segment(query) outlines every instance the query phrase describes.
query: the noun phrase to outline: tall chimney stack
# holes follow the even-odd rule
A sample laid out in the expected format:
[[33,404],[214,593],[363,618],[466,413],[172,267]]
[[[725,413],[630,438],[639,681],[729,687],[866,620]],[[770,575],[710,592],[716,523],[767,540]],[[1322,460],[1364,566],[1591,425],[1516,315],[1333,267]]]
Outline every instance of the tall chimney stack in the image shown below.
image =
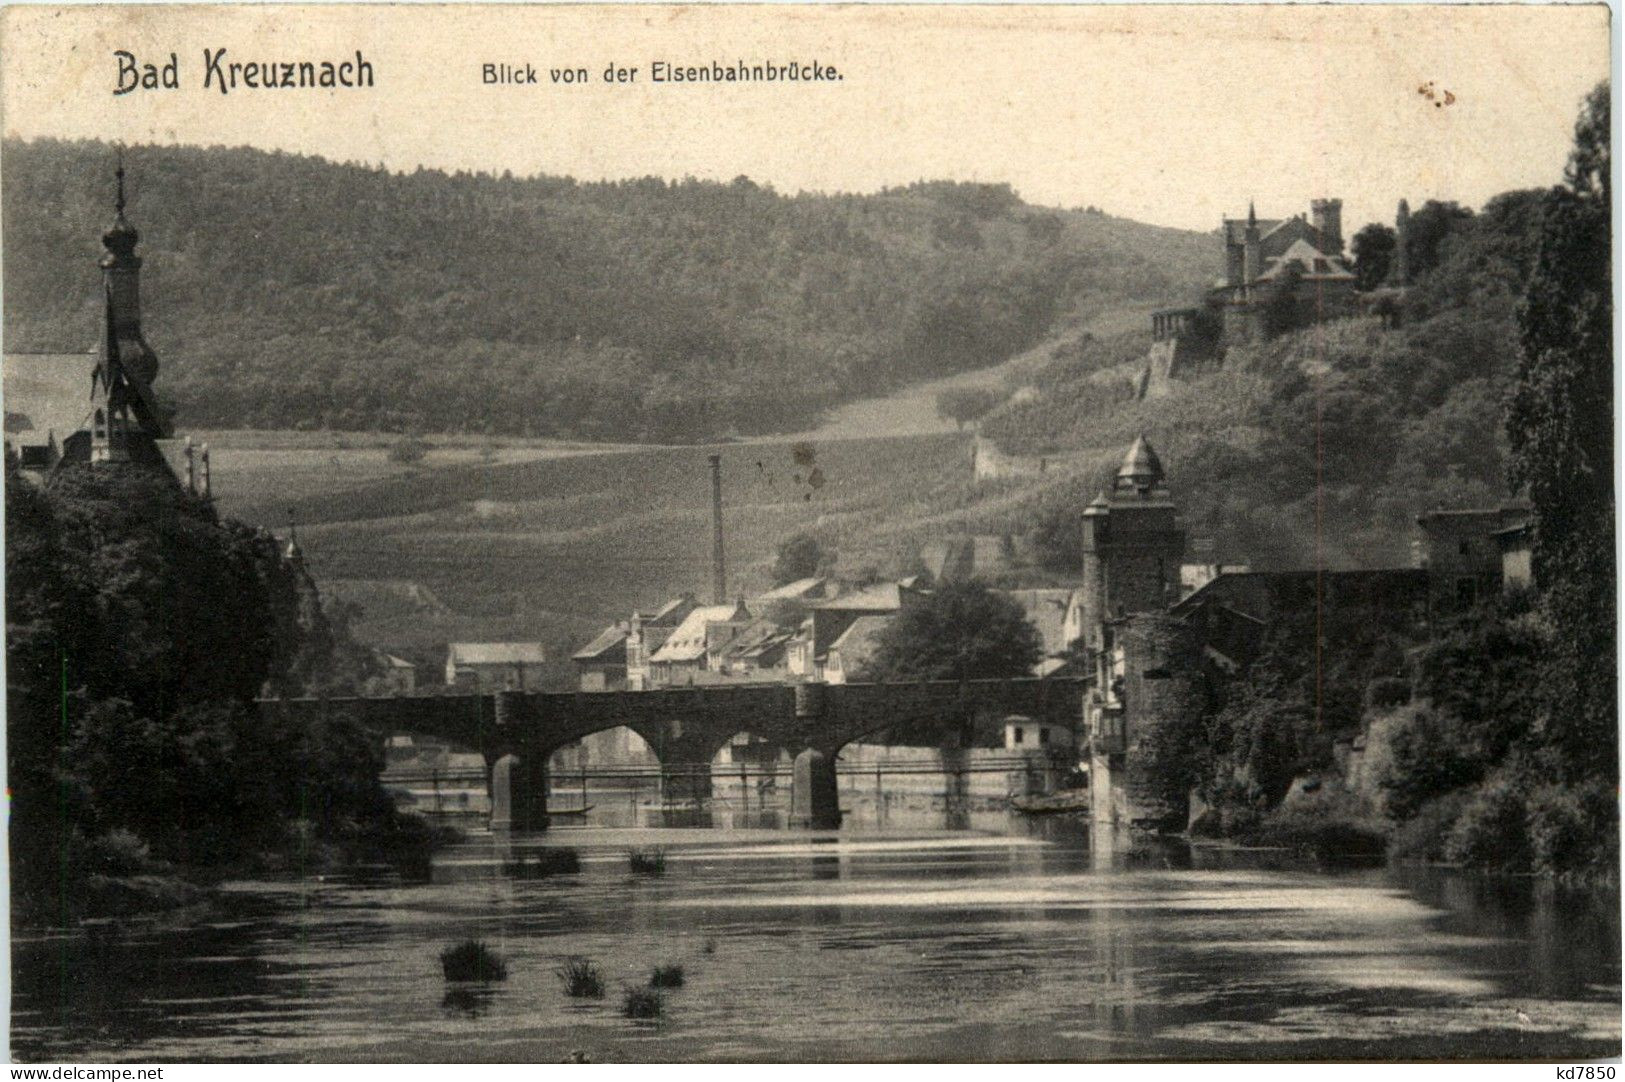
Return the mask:
[[719,605],[727,603],[726,579],[724,557],[722,506],[721,454],[711,454],[709,458],[712,482],[713,554],[714,588],[713,603]]

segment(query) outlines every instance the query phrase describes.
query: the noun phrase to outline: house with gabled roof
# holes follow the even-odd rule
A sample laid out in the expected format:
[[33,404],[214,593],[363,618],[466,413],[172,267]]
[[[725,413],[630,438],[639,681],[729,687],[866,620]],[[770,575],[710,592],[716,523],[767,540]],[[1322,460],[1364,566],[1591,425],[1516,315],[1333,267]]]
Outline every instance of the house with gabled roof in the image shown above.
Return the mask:
[[452,643],[447,646],[446,685],[487,693],[500,690],[534,691],[542,690],[546,652],[542,644],[533,642],[491,642],[487,643]]
[[715,658],[754,618],[741,599],[733,604],[698,606],[692,609],[682,621],[649,656],[649,686],[669,686],[708,682],[695,677],[700,672],[716,672]]
[[630,632],[630,621],[620,621],[602,631],[586,645],[571,655],[571,661],[576,670],[579,689],[583,691],[619,690],[625,687],[627,675],[627,642]]
[[827,649],[822,668],[824,681],[833,685],[864,679],[865,669],[877,652],[880,633],[896,619],[895,614],[860,615]]

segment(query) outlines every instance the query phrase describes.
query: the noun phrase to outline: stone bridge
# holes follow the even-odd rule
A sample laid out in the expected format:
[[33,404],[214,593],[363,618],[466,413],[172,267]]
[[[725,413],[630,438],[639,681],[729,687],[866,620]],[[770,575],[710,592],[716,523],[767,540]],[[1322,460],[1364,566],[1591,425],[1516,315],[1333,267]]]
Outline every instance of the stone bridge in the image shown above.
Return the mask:
[[[953,734],[977,717],[1023,716],[1073,727],[1080,725],[1086,679],[1074,677],[872,684],[726,685],[627,692],[526,693],[505,691],[490,695],[334,699],[262,700],[258,706],[266,716],[345,717],[381,735],[405,733],[434,737],[482,753],[490,772],[493,829],[537,830],[546,828],[547,762],[553,752],[595,732],[625,726],[644,739],[666,769],[705,764],[735,735],[745,731],[776,743],[795,756],[791,811],[795,823],[822,828],[840,825],[834,761],[842,746],[895,725],[932,723]],[[695,779],[690,796],[709,796],[709,775]]]

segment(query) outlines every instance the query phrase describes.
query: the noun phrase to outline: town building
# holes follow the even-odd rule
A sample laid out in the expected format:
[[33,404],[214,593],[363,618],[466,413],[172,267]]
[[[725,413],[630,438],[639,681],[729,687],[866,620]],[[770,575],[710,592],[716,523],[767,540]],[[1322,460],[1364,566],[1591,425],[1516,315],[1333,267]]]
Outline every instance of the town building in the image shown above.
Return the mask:
[[876,654],[879,634],[894,621],[895,613],[858,616],[831,644],[825,654],[821,669],[824,683],[841,684],[865,678],[867,667]]
[[631,627],[631,621],[621,621],[604,629],[587,645],[572,654],[571,659],[577,673],[578,687],[580,691],[600,691],[621,690],[626,687],[628,668],[627,644]]
[[[1530,579],[1527,556],[1530,507],[1516,504],[1490,509],[1431,510],[1416,519],[1421,534],[1416,551],[1416,564],[1429,572],[1431,605],[1435,611],[1451,611],[1469,608],[1479,601],[1502,593],[1508,561],[1514,576],[1526,582]],[[1513,555],[1510,561],[1503,559],[1506,554]]]
[[1005,719],[1004,730],[1004,748],[1009,751],[1028,752],[1069,752],[1075,745],[1076,734],[1072,728],[1019,715],[1013,715]]
[[733,604],[698,606],[689,611],[683,620],[649,656],[648,687],[682,686],[714,682],[709,676],[720,673],[721,651],[738,636],[755,619],[741,599]]
[[628,622],[624,648],[625,656],[625,689],[630,690],[645,690],[652,686],[651,656],[663,645],[665,641],[699,604],[691,593],[685,593],[669,600],[653,613],[646,615],[635,611]]
[[1497,531],[1494,535],[1501,553],[1501,583],[1503,591],[1511,592],[1532,587],[1534,583],[1532,561],[1533,525],[1528,521]]
[[382,672],[377,681],[379,693],[386,695],[406,696],[414,694],[416,690],[416,666],[411,662],[391,654],[381,653],[377,657]]
[[504,690],[541,691],[547,654],[539,642],[496,642],[491,643],[453,643],[448,645],[445,679],[447,685],[472,692],[487,693]]
[[[812,605],[807,618],[788,648],[787,669],[793,677],[804,681],[826,682],[830,648],[859,620],[865,617],[892,616],[926,597],[926,590],[894,582],[876,584]],[[842,662],[843,679],[849,678],[847,664]]]

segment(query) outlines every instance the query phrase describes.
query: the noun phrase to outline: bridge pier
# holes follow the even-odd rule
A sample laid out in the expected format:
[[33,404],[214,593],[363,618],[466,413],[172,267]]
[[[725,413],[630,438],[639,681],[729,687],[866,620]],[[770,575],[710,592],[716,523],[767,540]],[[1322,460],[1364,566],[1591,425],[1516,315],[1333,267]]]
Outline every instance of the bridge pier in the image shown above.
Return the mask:
[[538,831],[547,829],[549,821],[546,808],[548,780],[545,756],[533,755],[522,757],[510,753],[498,759],[491,768],[491,830],[496,831]]
[[793,769],[791,825],[816,829],[836,829],[841,825],[842,815],[840,808],[835,756],[826,754],[816,749],[806,749],[796,756]]
[[676,767],[661,763],[661,793],[663,802],[671,803],[698,802],[709,800],[713,792],[710,763],[700,764],[687,763]]

